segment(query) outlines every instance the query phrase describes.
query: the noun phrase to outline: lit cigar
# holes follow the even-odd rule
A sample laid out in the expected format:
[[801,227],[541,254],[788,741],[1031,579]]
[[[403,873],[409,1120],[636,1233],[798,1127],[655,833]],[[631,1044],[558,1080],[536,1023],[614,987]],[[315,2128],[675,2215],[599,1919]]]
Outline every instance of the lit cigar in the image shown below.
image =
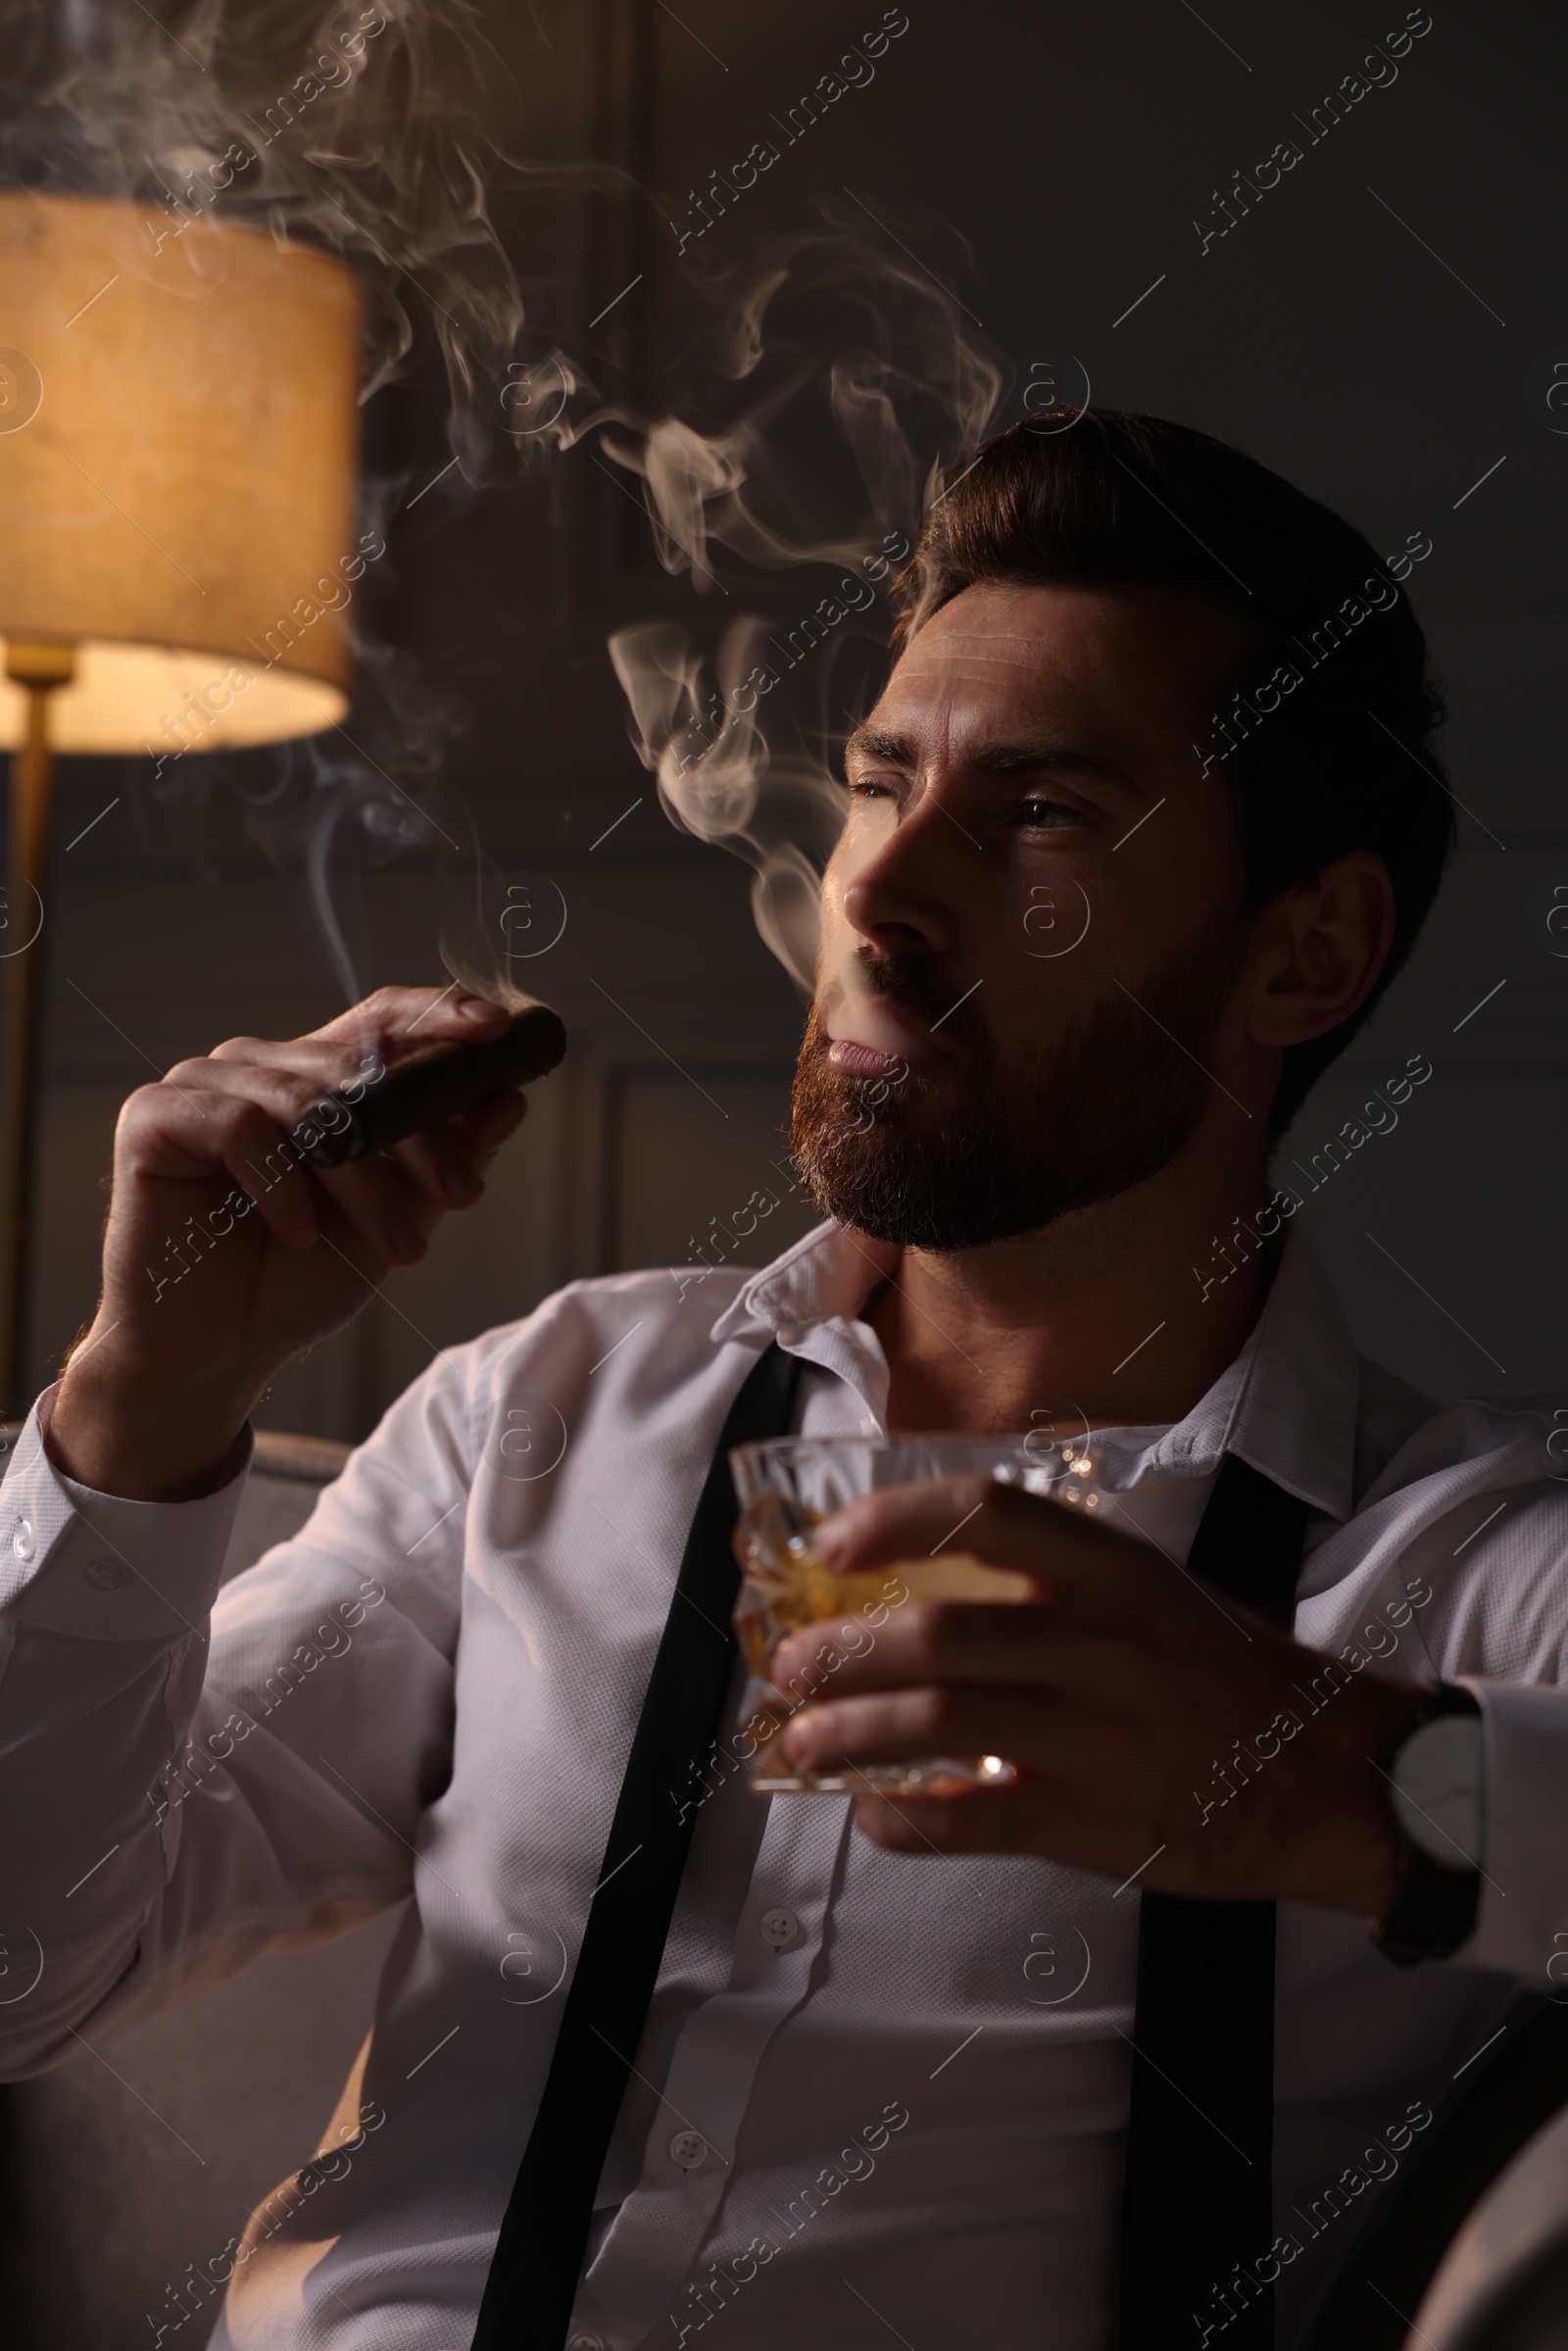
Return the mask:
[[520,1087],[556,1068],[565,1054],[566,1034],[560,1016],[547,1005],[533,1004],[517,1013],[498,1037],[471,1043],[442,1043],[418,1050],[363,1084],[351,1083],[323,1095],[295,1126],[294,1140],[306,1161],[322,1170],[339,1167],[380,1151],[445,1119],[472,1109],[503,1089]]

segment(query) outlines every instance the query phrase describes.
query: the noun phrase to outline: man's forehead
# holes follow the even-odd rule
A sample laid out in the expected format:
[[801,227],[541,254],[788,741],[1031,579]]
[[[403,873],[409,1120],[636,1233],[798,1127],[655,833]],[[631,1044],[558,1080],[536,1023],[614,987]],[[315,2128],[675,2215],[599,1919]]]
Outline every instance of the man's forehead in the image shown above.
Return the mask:
[[924,623],[896,663],[870,724],[917,726],[925,717],[950,725],[986,722],[991,716],[1098,718],[1116,732],[1163,731],[1177,712],[1185,719],[1234,655],[1236,624],[1227,617],[1157,590],[1104,591],[990,583],[966,590]]
[[950,627],[933,634],[928,623],[897,662],[868,724],[917,728],[923,721],[981,725],[993,718],[1060,715],[1068,707],[1085,713],[1108,699],[1102,691],[1110,680],[1099,680],[1067,645],[1053,641],[1049,633],[1010,628]]
[[930,661],[1038,669],[1043,656],[1050,656],[1051,638],[1043,633],[970,627],[947,629],[938,633],[930,623],[914,639],[899,662],[900,669],[918,667],[922,654]]

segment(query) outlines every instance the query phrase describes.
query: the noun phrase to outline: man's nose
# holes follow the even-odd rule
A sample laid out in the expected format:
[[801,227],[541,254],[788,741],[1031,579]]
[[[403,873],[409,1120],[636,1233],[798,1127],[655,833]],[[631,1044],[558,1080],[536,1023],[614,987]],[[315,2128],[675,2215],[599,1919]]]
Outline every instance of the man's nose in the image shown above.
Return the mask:
[[958,859],[977,860],[981,852],[929,789],[845,888],[843,904],[848,920],[879,953],[898,947],[920,947],[930,953],[945,953],[954,943],[959,924],[959,900],[964,878],[958,869]]

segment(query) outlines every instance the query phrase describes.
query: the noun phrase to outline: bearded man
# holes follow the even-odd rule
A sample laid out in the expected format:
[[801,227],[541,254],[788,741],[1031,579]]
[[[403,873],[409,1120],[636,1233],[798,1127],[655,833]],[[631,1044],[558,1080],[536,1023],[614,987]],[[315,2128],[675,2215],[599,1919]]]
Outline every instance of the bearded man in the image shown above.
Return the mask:
[[[1392,569],[1354,529],[1237,451],[1155,418],[1092,412],[1004,433],[934,506],[904,577],[887,689],[846,748],[846,824],[823,882],[821,965],[795,1084],[793,1151],[826,1222],[765,1269],[589,1280],[436,1360],[355,1454],[305,1529],[218,1594],[257,1400],[279,1364],[334,1328],[465,1203],[524,1110],[514,1092],[337,1173],[287,1161],[293,1123],[367,1052],[492,1034],[505,1015],[473,997],[390,989],[305,1039],[230,1041],[131,1097],[120,1121],[99,1314],[29,1422],[7,1485],[0,1886],[47,1955],[36,1991],[0,2012],[6,2070],[42,2070],[247,1966],[408,1904],[335,2133],[201,2276],[228,2285],[215,2345],[319,2351],[649,2351],[689,2342],[1068,2351],[1303,2343],[1391,2177],[1420,2155],[1453,2077],[1568,1942],[1568,1698],[1561,1690],[1565,1507],[1539,1398],[1440,1407],[1358,1353],[1269,1153],[1411,951],[1452,840],[1423,637]],[[753,1794],[728,1614],[729,1444],[769,1431],[811,1438],[934,1430],[1093,1444],[1099,1515],[983,1477],[878,1490],[819,1529],[823,1559],[856,1570],[959,1549],[1027,1580],[1015,1605],[911,1601],[857,1645],[799,1634],[774,1672],[806,1698],[777,1735],[794,1767],[847,1779],[911,1756],[999,1757],[994,1785],[931,1795]],[[239,1187],[245,1211],[177,1287],[151,1291],[144,1268]],[[1415,1055],[1391,1094],[1433,1081]]]

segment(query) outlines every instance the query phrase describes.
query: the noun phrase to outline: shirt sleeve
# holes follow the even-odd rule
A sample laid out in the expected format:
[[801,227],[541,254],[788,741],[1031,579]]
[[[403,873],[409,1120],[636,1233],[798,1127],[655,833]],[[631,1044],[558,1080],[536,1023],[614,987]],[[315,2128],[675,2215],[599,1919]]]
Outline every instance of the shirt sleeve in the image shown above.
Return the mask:
[[[1446,1966],[1501,1972],[1544,1993],[1568,1981],[1568,1492],[1541,1439],[1554,1428],[1554,1396],[1471,1400],[1446,1409],[1423,1427],[1391,1465],[1389,1536],[1415,1616],[1409,1632],[1427,1677],[1464,1686],[1479,1699],[1483,1719],[1484,1856],[1476,1927]],[[1414,1494],[1422,1524],[1412,1539],[1400,1527],[1396,1505],[1402,1490]]]
[[408,1392],[322,1496],[306,1527],[219,1592],[220,1572],[250,1459],[247,1433],[220,1491],[196,1501],[157,1505],[99,1494],[60,1474],[42,1445],[53,1392],[29,1415],[0,1494],[0,2079],[31,2075],[230,1977],[265,1952],[327,1940],[410,1893],[420,1816],[450,1777],[454,1674],[468,1483],[470,1415],[460,1359],[443,1358]]
[[1461,1677],[1483,1706],[1486,1840],[1483,1884],[1476,1930],[1457,1958],[1465,1966],[1494,1968],[1546,1984],[1568,1983],[1568,1690]]

